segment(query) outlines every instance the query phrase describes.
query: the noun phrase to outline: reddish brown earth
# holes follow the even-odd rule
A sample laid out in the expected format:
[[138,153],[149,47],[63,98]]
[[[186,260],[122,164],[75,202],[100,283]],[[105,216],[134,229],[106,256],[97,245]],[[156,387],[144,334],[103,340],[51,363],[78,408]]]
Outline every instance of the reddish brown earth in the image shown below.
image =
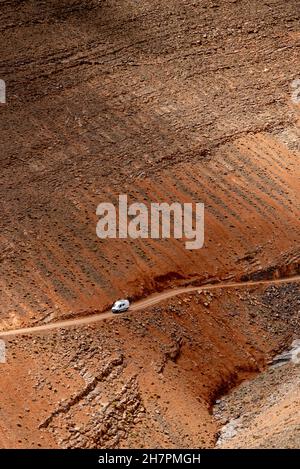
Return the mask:
[[[298,448],[300,435],[300,413],[299,390],[300,380],[299,365],[292,362],[277,368],[270,368],[252,380],[244,383],[218,403],[215,408],[223,410],[215,412],[217,417],[220,412],[222,417],[220,421],[224,424],[219,433],[218,448]],[[231,426],[235,427],[233,431]]]
[[[7,105],[0,105],[1,159],[0,188],[0,320],[1,331],[45,324],[68,318],[103,312],[117,297],[142,298],[167,288],[218,281],[285,277],[299,273],[300,241],[299,203],[300,107],[291,100],[291,82],[299,76],[299,1],[291,0],[139,1],[63,1],[31,2],[3,1],[0,8],[1,34],[0,78],[7,83]],[[150,310],[88,327],[8,339],[8,363],[1,366],[1,402],[0,443],[4,447],[67,446],[137,446],[195,447],[214,446],[220,426],[209,412],[216,397],[263,368],[269,358],[299,336],[299,290],[296,284],[274,287],[279,294],[275,304],[264,295],[265,286],[252,288],[243,300],[244,292],[217,292],[212,306],[202,307],[201,293],[171,300]],[[205,246],[199,251],[187,251],[182,240],[99,240],[96,235],[96,207],[101,201],[116,202],[118,194],[128,194],[130,202],[205,202]],[[66,408],[58,402],[66,398]],[[49,423],[38,427],[49,416]]]
[[2,377],[0,387],[2,426],[0,445],[6,447],[173,447],[213,447],[220,425],[211,414],[211,407],[217,398],[242,380],[251,377],[264,368],[267,359],[300,334],[299,307],[299,282],[279,285],[195,292],[172,299],[144,311],[137,311],[92,325],[71,329],[61,329],[40,335],[7,338],[7,363],[1,366]]
[[[0,108],[2,153],[1,160],[1,310],[2,328],[19,326],[89,308],[103,308],[121,294],[138,296],[165,286],[167,279],[225,277],[263,268],[280,260],[281,256],[294,256],[299,240],[299,212],[297,194],[299,187],[299,132],[296,110],[291,101],[291,81],[297,77],[299,61],[299,5],[297,1],[253,1],[157,2],[73,1],[36,3],[28,2],[4,2],[1,15],[2,45],[0,76],[7,81],[7,105]],[[97,204],[103,200],[114,202],[118,193],[128,193],[133,201],[203,201],[206,205],[206,239],[204,249],[188,253],[181,241],[100,241],[95,234]]]

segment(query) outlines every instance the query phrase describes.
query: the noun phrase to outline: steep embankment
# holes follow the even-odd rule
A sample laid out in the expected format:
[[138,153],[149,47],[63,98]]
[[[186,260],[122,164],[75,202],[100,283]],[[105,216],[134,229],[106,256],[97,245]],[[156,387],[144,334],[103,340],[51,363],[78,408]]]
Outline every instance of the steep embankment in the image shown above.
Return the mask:
[[[129,314],[133,311],[141,311],[152,306],[160,303],[171,298],[175,298],[180,295],[196,292],[201,293],[214,292],[215,290],[246,289],[253,287],[257,287],[261,285],[270,286],[275,285],[285,285],[292,283],[299,282],[300,276],[293,276],[289,278],[281,278],[270,280],[260,280],[228,283],[221,283],[213,285],[197,286],[192,286],[170,289],[157,294],[153,294],[146,298],[138,301],[130,305]],[[23,335],[29,335],[44,332],[46,333],[55,329],[63,329],[71,327],[77,327],[91,324],[108,319],[112,319],[117,316],[110,311],[108,311],[98,314],[94,311],[93,314],[88,314],[88,311],[84,311],[84,315],[80,317],[80,313],[71,315],[73,319],[65,319],[62,321],[53,321],[48,324],[44,324],[25,328],[14,329],[10,329],[6,331],[0,332],[0,338],[5,338]]]
[[[211,414],[211,408],[216,399],[244,379],[253,376],[264,367],[269,358],[300,334],[299,312],[299,283],[288,283],[279,285],[194,292],[170,299],[159,305],[92,325],[62,330],[55,330],[39,335],[10,338],[6,339],[7,363],[1,365],[0,397],[1,409],[0,445],[6,447],[158,447],[213,447],[220,426]],[[293,441],[299,441],[296,434]]]
[[[58,0],[39,2],[10,0],[0,3],[1,54],[0,77],[7,83],[7,104],[0,106],[1,165],[0,184],[0,330],[40,325],[102,311],[119,295],[137,299],[173,286],[198,285],[208,282],[270,278],[297,273],[300,252],[299,195],[299,104],[291,101],[292,81],[299,76],[299,1],[229,0],[96,1]],[[7,363],[1,364],[0,397],[0,447],[213,447],[221,426],[211,414],[214,401],[244,379],[255,376],[275,352],[287,347],[299,334],[299,283],[288,284],[190,293],[124,316],[76,328],[51,330],[46,333],[6,338]],[[99,241],[96,236],[96,206],[102,201],[115,203],[119,194],[128,194],[130,202],[205,202],[205,245],[201,251],[187,251],[180,240],[125,240]],[[298,430],[286,412],[299,411],[293,379],[297,371],[283,368],[282,377],[289,385],[284,389],[269,374],[249,386],[251,396],[258,390],[263,401],[247,403],[237,393],[242,410],[251,405],[253,422],[244,413],[246,427],[228,445],[256,445],[255,424],[264,434],[258,443],[261,447],[275,444],[298,445],[298,434],[288,441],[280,432]]]
[[[297,196],[299,189],[299,127],[295,124],[297,108],[291,101],[291,83],[299,69],[299,6],[297,0],[272,2],[191,1],[136,2],[54,0],[44,3],[4,1],[1,11],[2,48],[0,66],[0,77],[7,81],[7,105],[0,107],[2,148],[0,184],[1,216],[0,224],[1,260],[1,329],[55,319],[90,308],[103,309],[119,295],[138,297],[180,281],[238,276],[294,259],[299,241],[299,210]],[[146,202],[157,201],[202,202],[206,204],[205,246],[203,250],[188,252],[181,241],[99,241],[95,233],[97,204],[102,201],[115,202],[119,193],[127,193],[131,201]]]
[[218,441],[217,448],[299,448],[300,434],[300,411],[299,388],[300,384],[299,361],[298,363],[292,362],[277,368],[271,367],[254,379],[244,383],[227,396],[220,400],[215,407],[215,415],[221,417],[222,427]]

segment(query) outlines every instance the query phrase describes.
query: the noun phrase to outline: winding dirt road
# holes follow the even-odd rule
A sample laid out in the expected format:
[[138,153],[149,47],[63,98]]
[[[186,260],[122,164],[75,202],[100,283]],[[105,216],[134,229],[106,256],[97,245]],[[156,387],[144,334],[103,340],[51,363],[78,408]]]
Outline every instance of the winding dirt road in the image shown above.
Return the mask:
[[[295,276],[293,277],[270,280],[240,282],[226,283],[222,283],[210,285],[186,287],[172,289],[156,294],[151,295],[145,299],[140,300],[132,304],[129,311],[135,311],[144,309],[147,307],[152,306],[165,300],[179,295],[195,291],[212,290],[234,288],[242,288],[260,285],[269,285],[294,282],[300,280],[300,276]],[[116,318],[117,316],[109,311],[98,314],[91,315],[84,317],[61,321],[43,325],[0,332],[0,338],[6,337],[10,337],[18,335],[30,334],[48,331],[55,329],[84,325],[94,323],[105,319]]]

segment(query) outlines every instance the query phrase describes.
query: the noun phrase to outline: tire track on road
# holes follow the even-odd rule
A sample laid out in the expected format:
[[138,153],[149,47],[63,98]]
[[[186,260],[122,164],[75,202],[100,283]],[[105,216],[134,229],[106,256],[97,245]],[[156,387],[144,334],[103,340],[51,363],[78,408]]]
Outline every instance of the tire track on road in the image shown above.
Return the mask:
[[[129,311],[138,311],[159,303],[167,299],[186,293],[197,291],[202,291],[235,288],[243,288],[262,285],[272,285],[295,282],[300,280],[300,276],[279,279],[241,282],[223,283],[215,284],[211,285],[183,287],[169,290],[156,294],[151,295],[144,299],[138,301],[132,304]],[[118,316],[109,311],[80,318],[65,320],[43,325],[0,332],[0,338],[9,337],[13,337],[19,335],[24,335],[50,331],[50,330],[87,325],[98,322],[102,320],[115,318]]]

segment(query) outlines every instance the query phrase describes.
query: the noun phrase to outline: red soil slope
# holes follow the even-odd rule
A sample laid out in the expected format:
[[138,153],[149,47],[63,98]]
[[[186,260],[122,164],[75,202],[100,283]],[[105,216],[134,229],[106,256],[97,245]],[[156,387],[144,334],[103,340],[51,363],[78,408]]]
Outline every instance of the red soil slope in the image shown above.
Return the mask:
[[197,292],[172,299],[142,312],[138,311],[90,326],[49,332],[45,334],[12,338],[6,341],[7,363],[1,365],[0,397],[1,409],[0,447],[6,447],[172,447],[213,447],[220,426],[211,414],[211,407],[217,398],[233,386],[263,369],[269,357],[300,334],[300,326],[298,310],[299,283],[284,285]]
[[[2,50],[0,64],[0,77],[7,82],[7,105],[0,107],[2,146],[0,184],[1,218],[0,224],[1,262],[1,328],[16,327],[91,309],[102,309],[119,295],[139,296],[175,281],[236,276],[276,264],[297,261],[299,240],[299,211],[297,196],[299,189],[299,128],[297,124],[297,106],[291,103],[291,83],[299,69],[299,5],[297,0],[272,2],[252,1],[149,1],[136,2],[54,0],[44,3],[5,1],[1,10]],[[206,205],[205,248],[197,252],[186,251],[180,241],[126,241],[100,242],[95,235],[96,207],[101,200],[114,201],[118,193],[128,193],[132,201],[203,201]]]

